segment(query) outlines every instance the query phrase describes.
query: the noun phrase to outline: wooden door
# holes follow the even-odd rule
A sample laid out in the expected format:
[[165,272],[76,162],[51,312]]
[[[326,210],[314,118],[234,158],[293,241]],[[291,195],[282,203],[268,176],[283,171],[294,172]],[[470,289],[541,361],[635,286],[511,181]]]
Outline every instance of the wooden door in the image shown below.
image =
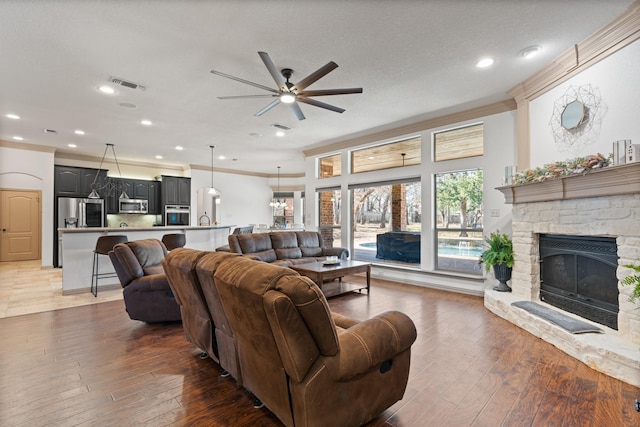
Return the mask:
[[0,261],[11,261],[34,260],[40,259],[41,255],[41,192],[25,190],[0,190]]

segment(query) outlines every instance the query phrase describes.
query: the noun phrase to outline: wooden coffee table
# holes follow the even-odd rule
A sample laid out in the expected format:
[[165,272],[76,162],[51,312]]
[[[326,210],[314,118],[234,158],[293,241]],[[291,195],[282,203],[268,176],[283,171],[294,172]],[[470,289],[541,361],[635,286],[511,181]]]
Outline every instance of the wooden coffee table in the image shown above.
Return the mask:
[[[328,265],[321,261],[312,263],[305,263],[291,266],[290,268],[307,277],[311,278],[323,292],[326,298],[354,291],[360,291],[366,288],[368,295],[370,291],[370,279],[371,263],[349,260],[342,260],[340,263]],[[358,273],[366,273],[366,286],[364,285],[343,282],[341,278],[347,275]],[[325,280],[330,280],[338,278],[338,283],[325,283]]]

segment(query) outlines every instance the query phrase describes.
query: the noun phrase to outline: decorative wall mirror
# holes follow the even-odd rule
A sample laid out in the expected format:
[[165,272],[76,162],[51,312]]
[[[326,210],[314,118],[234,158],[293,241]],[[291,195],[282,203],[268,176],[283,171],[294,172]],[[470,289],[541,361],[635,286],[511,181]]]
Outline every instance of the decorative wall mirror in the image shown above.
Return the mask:
[[561,124],[565,129],[570,130],[574,129],[580,126],[583,122],[585,118],[586,114],[586,106],[581,102],[576,100],[566,105],[561,115]]

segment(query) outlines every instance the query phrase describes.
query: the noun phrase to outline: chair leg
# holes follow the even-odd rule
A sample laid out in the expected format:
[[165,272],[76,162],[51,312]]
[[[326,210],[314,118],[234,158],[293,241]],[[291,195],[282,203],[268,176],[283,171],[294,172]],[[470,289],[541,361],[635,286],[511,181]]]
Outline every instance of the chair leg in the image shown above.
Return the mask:
[[[98,255],[95,251],[94,254],[94,258],[93,263],[92,274],[91,291],[95,298],[96,296],[97,298],[98,288],[98,279],[97,275],[99,271],[99,267],[98,260],[99,260]],[[95,292],[94,289],[94,282],[95,284]]]

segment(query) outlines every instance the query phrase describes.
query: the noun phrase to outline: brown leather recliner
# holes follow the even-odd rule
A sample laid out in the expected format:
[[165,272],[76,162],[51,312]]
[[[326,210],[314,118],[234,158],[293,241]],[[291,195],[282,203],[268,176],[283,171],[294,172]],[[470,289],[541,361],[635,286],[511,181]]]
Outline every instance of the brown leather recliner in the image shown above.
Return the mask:
[[214,277],[221,303],[236,341],[243,386],[257,397],[288,427],[335,426],[358,426],[370,421],[403,397],[407,384],[410,362],[410,348],[416,338],[415,324],[405,314],[395,311],[389,311],[362,322],[345,319],[341,326],[337,324],[320,289],[309,279],[291,270],[244,257],[226,259],[217,267]]
[[208,252],[184,248],[178,248],[171,251],[162,262],[163,267],[167,275],[171,287],[180,306],[183,327],[186,340],[205,352],[225,370],[223,374],[228,373],[241,383],[241,379],[237,364],[235,345],[227,320],[221,307],[213,281],[213,274],[220,262],[230,257],[236,257],[240,255],[224,252]]
[[161,263],[168,251],[159,239],[144,239],[115,245],[108,255],[113,265],[123,289],[123,297],[126,309],[131,319],[150,323],[176,321],[181,321],[180,309],[171,289]]

